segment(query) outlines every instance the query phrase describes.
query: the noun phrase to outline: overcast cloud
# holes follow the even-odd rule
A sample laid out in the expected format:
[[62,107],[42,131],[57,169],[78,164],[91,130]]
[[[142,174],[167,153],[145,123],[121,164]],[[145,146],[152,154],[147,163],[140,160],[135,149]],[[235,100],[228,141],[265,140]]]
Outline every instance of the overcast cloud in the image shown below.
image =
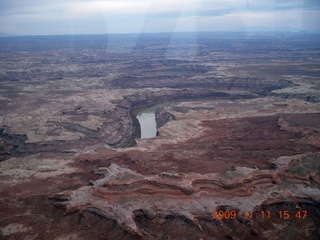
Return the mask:
[[280,30],[320,32],[320,0],[288,0],[284,1],[264,0],[139,0],[106,0],[102,1],[96,0],[91,1],[87,0],[0,0],[0,32],[5,33],[19,35],[77,34],[151,32],[196,31],[239,31],[262,30],[273,31]]

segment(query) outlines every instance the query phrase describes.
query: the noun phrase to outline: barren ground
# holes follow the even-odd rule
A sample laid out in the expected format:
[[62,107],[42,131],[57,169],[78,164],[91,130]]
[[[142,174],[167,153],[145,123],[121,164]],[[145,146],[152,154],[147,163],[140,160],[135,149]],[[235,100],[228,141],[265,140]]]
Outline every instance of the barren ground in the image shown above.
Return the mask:
[[[74,45],[70,46],[68,37],[0,38],[0,239],[248,239],[320,239],[320,104],[319,39],[300,35],[285,39],[217,39],[212,35],[200,34],[197,39],[172,40],[166,37],[125,35],[115,36],[75,36]],[[160,103],[164,106],[157,112],[158,137],[150,139],[139,139],[139,125],[133,115],[134,110]],[[215,216],[215,211],[237,213],[236,217],[227,219]]]

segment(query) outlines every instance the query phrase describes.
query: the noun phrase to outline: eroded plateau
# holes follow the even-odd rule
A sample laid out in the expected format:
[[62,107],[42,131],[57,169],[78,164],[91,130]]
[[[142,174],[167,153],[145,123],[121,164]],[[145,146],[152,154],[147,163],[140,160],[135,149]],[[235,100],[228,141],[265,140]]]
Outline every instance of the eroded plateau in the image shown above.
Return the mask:
[[[320,239],[320,64],[320,37],[298,34],[282,38],[226,37],[203,33],[196,35],[163,34],[24,37],[0,38],[0,219],[0,239],[280,239]],[[135,115],[136,110],[161,104],[156,112],[157,138],[140,139],[140,127]],[[239,216],[234,219],[212,219],[213,210],[236,211]],[[294,213],[307,210],[306,218],[293,217],[289,219],[280,218],[279,211]],[[254,211],[256,218],[244,217],[242,211]],[[261,211],[270,212],[272,216],[261,218]]]

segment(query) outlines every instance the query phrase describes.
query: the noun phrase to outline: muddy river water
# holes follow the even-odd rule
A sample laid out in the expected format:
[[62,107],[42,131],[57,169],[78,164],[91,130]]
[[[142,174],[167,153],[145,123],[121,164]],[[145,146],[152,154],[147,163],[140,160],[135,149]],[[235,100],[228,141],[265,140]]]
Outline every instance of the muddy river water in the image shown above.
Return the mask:
[[139,112],[138,112],[136,116],[140,124],[141,132],[141,139],[147,138],[151,138],[156,137],[157,131],[155,117],[155,112],[159,105],[157,105],[147,108],[144,109]]

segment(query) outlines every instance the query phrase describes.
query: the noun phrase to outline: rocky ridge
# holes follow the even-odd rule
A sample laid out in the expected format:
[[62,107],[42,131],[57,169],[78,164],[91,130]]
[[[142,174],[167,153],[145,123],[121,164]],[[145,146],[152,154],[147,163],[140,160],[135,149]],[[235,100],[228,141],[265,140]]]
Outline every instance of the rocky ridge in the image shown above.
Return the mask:
[[[320,204],[320,193],[319,189],[320,183],[320,155],[314,155],[301,155],[278,158],[274,163],[274,170],[262,170],[243,167],[237,167],[222,174],[203,174],[191,173],[183,174],[172,171],[164,172],[157,175],[142,175],[125,167],[121,167],[114,163],[107,168],[98,168],[95,173],[104,176],[100,179],[90,182],[90,186],[83,186],[77,190],[67,191],[52,195],[50,199],[59,200],[55,205],[65,206],[67,214],[77,211],[82,212],[86,210],[114,220],[128,231],[136,233],[146,239],[152,239],[149,231],[137,221],[137,217],[142,211],[147,219],[164,218],[169,215],[179,216],[199,228],[200,232],[204,231],[199,219],[203,219],[213,222],[213,226],[217,224],[224,225],[225,219],[212,219],[213,211],[227,205],[227,209],[237,211],[239,220],[246,222],[251,221],[244,218],[242,213],[249,210],[258,211],[262,205],[266,206],[281,203],[285,201],[302,202],[307,201],[311,202],[315,200]],[[316,231],[317,223],[313,222],[312,231]],[[277,218],[276,213],[272,213],[273,218]],[[155,238],[161,238],[161,235],[156,235]],[[251,226],[253,232],[256,226]],[[271,227],[276,229],[276,225]],[[245,224],[241,227],[246,228]]]

